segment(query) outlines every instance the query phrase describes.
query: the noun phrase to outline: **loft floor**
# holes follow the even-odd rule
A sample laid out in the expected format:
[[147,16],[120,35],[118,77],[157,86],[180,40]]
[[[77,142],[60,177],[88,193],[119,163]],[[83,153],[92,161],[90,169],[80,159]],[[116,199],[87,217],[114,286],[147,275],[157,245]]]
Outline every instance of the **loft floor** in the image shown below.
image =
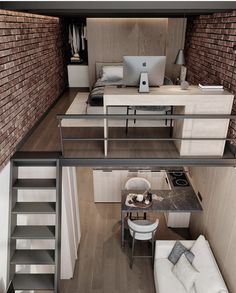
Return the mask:
[[[176,148],[173,142],[163,141],[109,141],[108,156],[104,158],[104,152],[103,141],[94,141],[68,141],[64,143],[64,152],[62,157],[64,164],[70,164],[82,163],[86,159],[90,160],[91,164],[93,160],[99,160],[100,164],[112,160],[118,164],[120,160],[128,160],[130,165],[134,163],[138,164],[149,163],[165,165],[217,165],[232,166],[236,165],[236,160],[231,152],[226,148],[223,158],[218,158],[212,157],[208,158],[200,157],[188,158],[180,157]],[[61,148],[58,122],[56,116],[58,114],[65,114],[78,92],[78,89],[67,89],[54,106],[26,140],[19,150],[21,152],[61,152]],[[65,135],[69,137],[77,136],[89,138],[103,138],[103,127],[68,127],[63,129]],[[169,137],[169,129],[165,127],[148,128],[138,127],[129,127],[128,137]],[[113,127],[109,129],[109,137],[116,138],[126,138],[125,129],[121,127]]]

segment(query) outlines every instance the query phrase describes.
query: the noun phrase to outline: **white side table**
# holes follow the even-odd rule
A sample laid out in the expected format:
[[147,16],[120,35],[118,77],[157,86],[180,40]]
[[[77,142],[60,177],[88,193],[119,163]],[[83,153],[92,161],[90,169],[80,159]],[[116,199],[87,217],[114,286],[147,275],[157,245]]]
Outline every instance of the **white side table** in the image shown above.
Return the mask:
[[70,64],[67,66],[68,70],[68,75],[69,87],[78,87],[85,88],[89,87],[89,80],[88,69],[88,65],[78,64]]

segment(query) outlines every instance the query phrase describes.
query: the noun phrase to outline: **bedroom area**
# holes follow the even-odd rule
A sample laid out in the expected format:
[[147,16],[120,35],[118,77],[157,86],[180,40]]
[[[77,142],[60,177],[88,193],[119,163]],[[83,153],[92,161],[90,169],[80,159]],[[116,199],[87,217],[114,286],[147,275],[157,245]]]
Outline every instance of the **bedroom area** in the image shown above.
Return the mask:
[[[72,24],[69,24],[69,41],[70,45],[68,49],[68,79],[70,88],[81,88],[76,97],[65,114],[103,114],[103,95],[106,86],[121,86],[124,84],[123,77],[123,56],[166,56],[165,73],[164,85],[180,84],[180,77],[181,65],[174,63],[179,50],[184,48],[186,24],[186,19],[184,18],[88,18],[81,20],[73,20]],[[76,120],[63,121],[63,126],[81,126],[85,127],[94,126],[99,126],[103,127],[103,121],[101,120]],[[137,121],[134,124],[132,119],[129,123],[129,127],[164,126],[168,126],[164,121]],[[109,114],[127,114],[127,107],[110,107]],[[125,119],[121,120],[113,120],[110,122],[112,127],[125,127],[126,123]],[[79,41],[75,44],[73,32],[73,27],[77,27],[79,31]],[[137,112],[140,114],[151,114],[143,109]],[[159,113],[165,113],[165,111],[159,111]],[[77,60],[74,56],[79,56]],[[131,115],[135,111],[130,111]]]

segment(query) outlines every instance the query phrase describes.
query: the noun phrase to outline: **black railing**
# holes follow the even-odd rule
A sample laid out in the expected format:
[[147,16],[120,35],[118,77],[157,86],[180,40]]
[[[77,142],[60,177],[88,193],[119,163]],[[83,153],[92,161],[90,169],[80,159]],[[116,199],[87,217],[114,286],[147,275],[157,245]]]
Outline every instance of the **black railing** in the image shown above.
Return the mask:
[[208,120],[217,119],[221,120],[225,119],[236,120],[236,115],[224,114],[161,114],[151,114],[147,115],[141,114],[136,115],[118,114],[58,114],[57,116],[59,129],[60,133],[60,139],[61,145],[62,155],[64,155],[64,142],[67,141],[130,141],[225,141],[229,141],[231,142],[236,141],[236,138],[225,137],[223,138],[215,137],[217,138],[208,137],[210,138],[202,137],[188,137],[190,138],[182,137],[133,137],[135,138],[127,137],[118,137],[114,138],[110,137],[75,137],[67,137],[63,135],[62,129],[70,127],[70,126],[62,126],[62,120],[76,120],[85,119],[89,120],[98,119],[117,120],[127,120],[125,119],[134,120],[161,120],[170,119],[174,120],[197,119],[210,119]]

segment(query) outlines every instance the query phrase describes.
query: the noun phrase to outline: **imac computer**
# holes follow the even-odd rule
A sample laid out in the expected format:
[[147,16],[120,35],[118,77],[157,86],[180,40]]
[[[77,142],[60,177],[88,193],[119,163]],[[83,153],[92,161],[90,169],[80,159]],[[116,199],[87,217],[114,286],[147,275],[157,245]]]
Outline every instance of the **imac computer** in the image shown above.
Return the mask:
[[123,80],[125,86],[139,86],[139,92],[149,92],[149,86],[158,86],[163,85],[165,72],[166,56],[123,56]]

